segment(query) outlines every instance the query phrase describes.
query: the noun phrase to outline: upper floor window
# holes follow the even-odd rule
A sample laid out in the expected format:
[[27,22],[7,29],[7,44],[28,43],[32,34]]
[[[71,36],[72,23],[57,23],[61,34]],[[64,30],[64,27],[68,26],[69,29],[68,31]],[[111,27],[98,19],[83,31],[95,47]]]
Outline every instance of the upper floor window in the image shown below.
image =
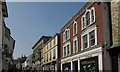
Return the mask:
[[83,37],[83,48],[87,48],[88,46],[88,39],[87,41],[88,37],[89,36],[85,35]]
[[53,58],[55,59],[56,50],[54,48]]
[[48,49],[48,43],[47,45],[47,51]]
[[90,9],[86,10],[85,14],[82,16],[81,20],[82,28],[80,29],[83,29],[87,27],[89,25],[95,22],[95,10],[93,6],[90,11]]
[[63,56],[66,56],[66,47],[64,47],[63,52],[64,52]]
[[90,23],[90,12],[89,10],[86,14],[86,25],[89,25]]
[[51,51],[50,54],[49,60],[51,60]]
[[47,62],[48,60],[48,53],[47,55]]
[[44,56],[44,63],[45,61],[45,54]]
[[64,33],[63,34],[63,42],[64,42],[69,39],[70,39],[70,29],[66,29]]
[[73,26],[73,37],[76,33],[77,35],[77,23],[78,22],[74,21]]
[[95,31],[93,29],[93,31],[89,33],[90,45],[91,46],[93,46],[95,43]]
[[95,22],[95,10],[93,6],[91,9],[91,18],[92,22]]
[[56,38],[54,38],[54,46],[56,43]]
[[50,49],[52,46],[52,42],[50,42]]
[[74,53],[78,51],[78,41],[76,36],[73,40],[73,51]]
[[69,56],[70,52],[70,47],[68,43],[67,48],[67,53]]
[[85,26],[86,19],[85,21],[85,14],[81,19],[82,28],[85,28],[86,24]]
[[85,32],[81,34],[81,43],[82,49],[81,47],[82,50],[86,48],[88,48],[92,46],[97,45],[97,27],[96,26],[92,26],[92,27],[88,29],[85,31],[83,31]]
[[63,57],[67,56],[68,54],[69,56],[71,52],[70,43],[68,43],[64,46],[63,47]]

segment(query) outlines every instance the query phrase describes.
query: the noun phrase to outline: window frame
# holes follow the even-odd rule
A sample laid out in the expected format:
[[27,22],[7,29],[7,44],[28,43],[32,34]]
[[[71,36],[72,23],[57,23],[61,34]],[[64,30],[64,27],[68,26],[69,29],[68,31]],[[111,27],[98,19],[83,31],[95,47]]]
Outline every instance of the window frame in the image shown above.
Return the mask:
[[[73,39],[73,53],[76,53],[77,51],[78,53],[78,40],[77,36]],[[77,47],[75,52],[75,44],[74,43],[76,40],[76,47]]]
[[[71,46],[70,42],[67,42],[63,47],[63,57],[69,56],[71,53]],[[66,56],[64,53],[64,46],[66,49]],[[68,52],[68,48],[67,47],[69,44],[69,55]]]
[[[91,9],[91,23],[94,23],[95,21],[95,8],[93,6]],[[92,22],[92,9],[94,13],[93,12],[94,18],[94,20]]]
[[[93,7],[91,9],[88,9],[85,11],[84,15],[81,17],[81,30],[85,29],[85,28],[94,23],[96,19],[95,19],[95,8]],[[89,25],[87,25],[87,19],[86,19],[86,14],[89,12],[90,12],[90,24]],[[92,10],[93,10],[93,12],[94,12],[93,15],[94,15],[94,20],[92,21]],[[85,22],[83,23],[83,18],[85,19]],[[85,24],[84,23],[85,23]],[[84,24],[84,25],[83,24]],[[85,26],[84,26],[85,25]]]
[[[63,43],[70,39],[70,29],[66,29],[63,33]],[[66,38],[67,35],[67,39]],[[67,34],[66,33],[67,31]]]
[[[77,34],[77,23],[78,22],[74,21],[73,26],[73,36]],[[76,34],[75,32],[75,28],[74,30],[75,26],[76,24]]]
[[[94,25],[90,27],[81,33],[81,50],[87,49],[87,48],[92,47],[96,45],[97,45],[97,27],[98,26]],[[92,46],[90,46],[90,44],[89,33],[91,32],[94,31],[95,33],[95,44]],[[88,37],[87,41],[88,39],[88,46],[89,47],[85,48],[83,46],[83,36],[84,36],[87,35]]]

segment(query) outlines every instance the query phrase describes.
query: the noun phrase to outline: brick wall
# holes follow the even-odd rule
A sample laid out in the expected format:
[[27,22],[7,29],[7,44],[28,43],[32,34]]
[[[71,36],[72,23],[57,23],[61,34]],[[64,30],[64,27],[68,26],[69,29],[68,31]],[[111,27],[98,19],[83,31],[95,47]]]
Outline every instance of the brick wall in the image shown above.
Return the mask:
[[120,1],[118,2],[111,2],[111,8],[112,22],[112,35],[113,43],[113,47],[120,46]]

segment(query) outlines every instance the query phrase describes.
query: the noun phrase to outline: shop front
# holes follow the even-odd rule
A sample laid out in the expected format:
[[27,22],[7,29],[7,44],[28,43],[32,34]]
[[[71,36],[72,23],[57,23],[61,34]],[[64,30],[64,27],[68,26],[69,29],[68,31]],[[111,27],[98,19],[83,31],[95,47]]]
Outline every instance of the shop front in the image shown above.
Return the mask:
[[99,72],[103,71],[103,57],[102,53],[103,55],[102,48],[103,47],[99,47],[99,48],[94,49],[81,53],[75,55],[62,59],[61,60],[61,68],[62,72],[98,72],[101,71]]
[[71,72],[71,63],[65,63],[67,64],[63,64],[63,72]]
[[82,60],[81,61],[80,65],[81,64],[80,66],[81,68],[80,67],[81,72],[98,72],[98,57],[92,57],[94,58],[90,58]]

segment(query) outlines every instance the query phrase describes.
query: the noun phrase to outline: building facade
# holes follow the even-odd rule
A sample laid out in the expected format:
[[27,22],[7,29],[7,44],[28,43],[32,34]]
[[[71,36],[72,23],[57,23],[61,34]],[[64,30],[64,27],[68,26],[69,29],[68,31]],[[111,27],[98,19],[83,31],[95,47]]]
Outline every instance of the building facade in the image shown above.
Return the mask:
[[0,71],[4,69],[5,70],[7,70],[12,69],[13,63],[13,53],[15,44],[15,40],[11,37],[11,33],[9,28],[7,27],[6,26],[4,20],[4,19],[8,17],[7,8],[5,0],[4,2],[0,1]]
[[49,41],[45,43],[45,45],[43,49],[43,70],[45,71],[58,72],[60,71],[60,38],[58,33],[54,35]]
[[[102,2],[87,2],[75,15],[71,18],[65,26],[61,29],[60,36],[61,42],[60,40],[61,46],[61,70],[64,72],[72,72],[70,71],[77,72],[85,72],[94,71],[96,72],[106,70],[111,70],[111,63],[110,56],[109,52],[106,51],[106,48],[111,46],[111,35],[110,30],[111,32],[111,25],[110,27],[111,21],[110,23],[111,18],[110,9],[110,3]],[[109,63],[106,63],[107,62]]]
[[120,1],[112,1],[111,4],[111,20],[112,24],[111,22],[112,28],[112,32],[111,30],[112,36],[112,46],[106,50],[110,53],[111,57],[112,65],[112,72],[120,72]]
[[42,36],[34,46],[32,47],[33,51],[32,57],[33,67],[32,66],[33,70],[43,70],[42,67],[43,61],[42,63],[43,55],[43,51],[42,51],[45,43],[52,37],[50,36]]

